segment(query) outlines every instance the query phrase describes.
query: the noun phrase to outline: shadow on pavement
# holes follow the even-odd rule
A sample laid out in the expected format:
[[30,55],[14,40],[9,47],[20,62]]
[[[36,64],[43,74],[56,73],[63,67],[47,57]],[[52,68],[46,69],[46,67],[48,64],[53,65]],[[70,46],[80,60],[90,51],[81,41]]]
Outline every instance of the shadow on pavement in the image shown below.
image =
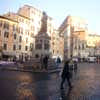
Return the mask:
[[71,94],[72,88],[70,88],[66,91],[63,89],[61,89],[61,100],[71,100],[70,96],[71,98]]

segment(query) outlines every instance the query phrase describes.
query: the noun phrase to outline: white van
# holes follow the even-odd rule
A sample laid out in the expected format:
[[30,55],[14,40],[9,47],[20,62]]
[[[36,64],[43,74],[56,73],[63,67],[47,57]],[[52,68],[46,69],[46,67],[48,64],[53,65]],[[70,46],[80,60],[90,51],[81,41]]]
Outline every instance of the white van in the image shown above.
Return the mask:
[[88,57],[88,62],[94,62],[92,63],[96,62],[96,57]]
[[72,60],[73,61],[78,62],[78,58],[77,57],[73,57]]

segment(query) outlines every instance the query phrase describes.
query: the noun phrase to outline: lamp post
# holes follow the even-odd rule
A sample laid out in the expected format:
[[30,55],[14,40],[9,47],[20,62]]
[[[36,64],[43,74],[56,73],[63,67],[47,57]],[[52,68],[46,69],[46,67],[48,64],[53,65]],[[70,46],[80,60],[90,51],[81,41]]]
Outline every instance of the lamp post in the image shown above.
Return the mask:
[[95,57],[96,50],[96,46],[94,46],[94,55]]

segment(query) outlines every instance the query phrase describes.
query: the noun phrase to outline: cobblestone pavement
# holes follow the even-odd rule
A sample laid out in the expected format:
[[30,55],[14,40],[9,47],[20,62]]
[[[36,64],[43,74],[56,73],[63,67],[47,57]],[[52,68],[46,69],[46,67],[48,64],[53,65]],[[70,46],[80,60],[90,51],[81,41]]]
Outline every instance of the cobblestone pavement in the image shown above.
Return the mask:
[[95,64],[91,63],[91,64],[82,63],[78,65],[78,70],[77,72],[73,72],[73,76],[72,80],[73,88],[71,89],[70,90],[67,86],[67,81],[65,84],[65,88],[64,90],[60,90],[60,84],[61,80],[60,75],[62,73],[44,73],[46,72],[40,73],[34,73],[22,72],[4,71],[0,71],[0,100],[100,100],[100,64]]

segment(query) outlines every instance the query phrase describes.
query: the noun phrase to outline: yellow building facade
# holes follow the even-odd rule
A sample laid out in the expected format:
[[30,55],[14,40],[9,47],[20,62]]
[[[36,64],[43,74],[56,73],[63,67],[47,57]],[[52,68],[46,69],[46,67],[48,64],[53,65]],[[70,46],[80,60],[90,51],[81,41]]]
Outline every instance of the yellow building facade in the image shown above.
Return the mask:
[[91,47],[95,47],[100,46],[100,35],[93,34],[89,34],[87,37],[87,46]]
[[100,56],[100,35],[94,34],[89,34],[87,37],[87,46],[89,54],[89,56]]

